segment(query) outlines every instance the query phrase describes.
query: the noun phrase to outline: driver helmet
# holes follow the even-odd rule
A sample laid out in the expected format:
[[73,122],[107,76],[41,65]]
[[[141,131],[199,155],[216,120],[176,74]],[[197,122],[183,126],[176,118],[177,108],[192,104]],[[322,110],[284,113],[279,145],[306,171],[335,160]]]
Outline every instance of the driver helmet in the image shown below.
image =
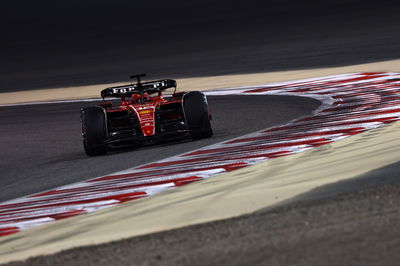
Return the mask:
[[140,101],[141,97],[140,94],[136,93],[134,93],[134,95],[133,93],[131,97],[132,103],[136,103]]
[[143,100],[149,100],[149,94],[146,92],[145,92],[141,95],[143,96]]

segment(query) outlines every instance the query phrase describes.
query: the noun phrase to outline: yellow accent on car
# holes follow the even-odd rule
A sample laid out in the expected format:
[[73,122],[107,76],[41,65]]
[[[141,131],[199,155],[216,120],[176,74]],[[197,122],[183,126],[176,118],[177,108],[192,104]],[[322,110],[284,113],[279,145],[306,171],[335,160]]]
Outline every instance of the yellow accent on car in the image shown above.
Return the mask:
[[140,114],[145,114],[152,113],[152,110],[141,110],[137,112]]

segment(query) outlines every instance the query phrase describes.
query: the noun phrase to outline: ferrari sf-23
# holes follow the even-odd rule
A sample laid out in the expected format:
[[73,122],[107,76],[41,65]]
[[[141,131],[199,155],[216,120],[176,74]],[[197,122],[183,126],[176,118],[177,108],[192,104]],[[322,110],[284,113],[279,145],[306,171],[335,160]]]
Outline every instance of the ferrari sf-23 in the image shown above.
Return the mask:
[[[83,145],[86,154],[92,156],[105,154],[109,150],[115,147],[130,145],[143,145],[152,144],[164,140],[189,137],[193,139],[199,139],[211,137],[213,133],[211,123],[211,119],[206,96],[200,91],[182,92],[176,92],[177,84],[175,80],[168,79],[146,82],[141,82],[140,78],[145,76],[145,74],[130,76],[137,79],[136,83],[127,85],[107,88],[101,91],[102,102],[97,105],[81,109]],[[172,94],[163,95],[164,90],[174,89]]]

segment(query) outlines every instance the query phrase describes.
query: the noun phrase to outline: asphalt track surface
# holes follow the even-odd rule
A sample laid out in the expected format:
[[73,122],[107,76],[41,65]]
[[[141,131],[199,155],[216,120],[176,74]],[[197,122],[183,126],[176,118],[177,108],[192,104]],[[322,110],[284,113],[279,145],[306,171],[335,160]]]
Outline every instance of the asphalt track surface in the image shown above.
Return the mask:
[[319,101],[303,97],[269,96],[258,97],[252,96],[215,96],[208,99],[213,118],[214,137],[196,141],[189,139],[142,147],[121,149],[115,150],[104,156],[89,157],[84,154],[82,143],[80,117],[79,108],[96,104],[92,102],[86,102],[4,107],[0,108],[0,122],[3,126],[0,136],[1,153],[0,158],[0,186],[2,190],[0,197],[1,201],[35,193],[59,186],[107,174],[193,150],[207,145],[216,143],[285,122],[310,113],[319,106]]
[[[62,5],[44,1],[39,5],[15,1],[4,6],[5,15],[1,17],[2,37],[5,41],[1,42],[0,91],[8,91],[122,81],[131,73],[147,72],[155,77],[182,77],[271,71],[345,65],[400,58],[400,4],[395,1],[360,1],[356,0],[326,1],[234,1],[220,0],[216,1],[164,1],[164,7],[152,2],[138,4],[131,1],[119,1],[108,7],[106,1],[88,2],[83,6],[80,1],[69,1]],[[397,265],[400,234],[398,230],[399,215],[398,208],[399,204],[398,165],[393,165],[369,174],[369,188],[359,191],[364,181],[354,182],[348,195],[336,196],[346,184],[336,184],[316,193],[326,199],[269,210],[243,217],[124,240],[99,246],[75,249],[58,254],[29,260],[25,265],[109,265],[113,263],[121,265],[143,264],[186,265],[226,264],[233,265]],[[49,157],[62,168],[79,164],[85,165],[84,172],[90,169],[78,143],[70,158]],[[8,179],[6,186],[2,186],[1,198],[12,187],[30,191],[32,183]],[[42,188],[54,186],[59,175],[48,174],[44,168],[39,184]],[[97,158],[96,171],[100,173],[105,161],[110,158],[124,158],[135,151],[125,152]],[[2,174],[14,167],[24,169],[27,181],[31,169],[17,162],[12,165],[1,166]],[[20,148],[14,150],[22,156],[25,152],[25,146],[19,146],[15,140],[5,142],[1,143]],[[47,142],[38,149],[58,145],[53,135],[51,143]],[[159,147],[167,157],[172,146]],[[57,126],[46,134],[57,134]],[[17,194],[13,190],[5,199]],[[303,195],[307,198],[315,200],[315,196]],[[16,129],[22,125],[14,121]],[[7,159],[2,150],[2,161]],[[71,112],[64,108],[60,113]],[[17,117],[21,122],[28,118]],[[71,137],[79,140],[79,134]],[[37,157],[26,160],[41,159]]]

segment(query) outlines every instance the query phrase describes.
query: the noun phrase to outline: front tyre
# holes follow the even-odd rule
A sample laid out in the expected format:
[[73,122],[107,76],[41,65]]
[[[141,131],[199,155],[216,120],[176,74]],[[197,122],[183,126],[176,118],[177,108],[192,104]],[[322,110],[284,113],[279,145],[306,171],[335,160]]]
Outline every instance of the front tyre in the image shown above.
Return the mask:
[[81,112],[83,140],[83,145],[85,152],[88,156],[93,156],[102,155],[107,153],[107,148],[105,142],[107,136],[107,132],[106,115],[104,109],[100,107],[96,106],[83,109]]
[[84,150],[86,154],[86,155],[91,156],[96,156],[103,155],[107,153],[107,147],[105,146],[95,146],[92,144],[85,138],[83,142]]
[[183,96],[183,109],[187,125],[191,135],[192,139],[210,138],[213,134],[208,107],[206,96],[202,93],[198,91],[194,91],[188,93]]

